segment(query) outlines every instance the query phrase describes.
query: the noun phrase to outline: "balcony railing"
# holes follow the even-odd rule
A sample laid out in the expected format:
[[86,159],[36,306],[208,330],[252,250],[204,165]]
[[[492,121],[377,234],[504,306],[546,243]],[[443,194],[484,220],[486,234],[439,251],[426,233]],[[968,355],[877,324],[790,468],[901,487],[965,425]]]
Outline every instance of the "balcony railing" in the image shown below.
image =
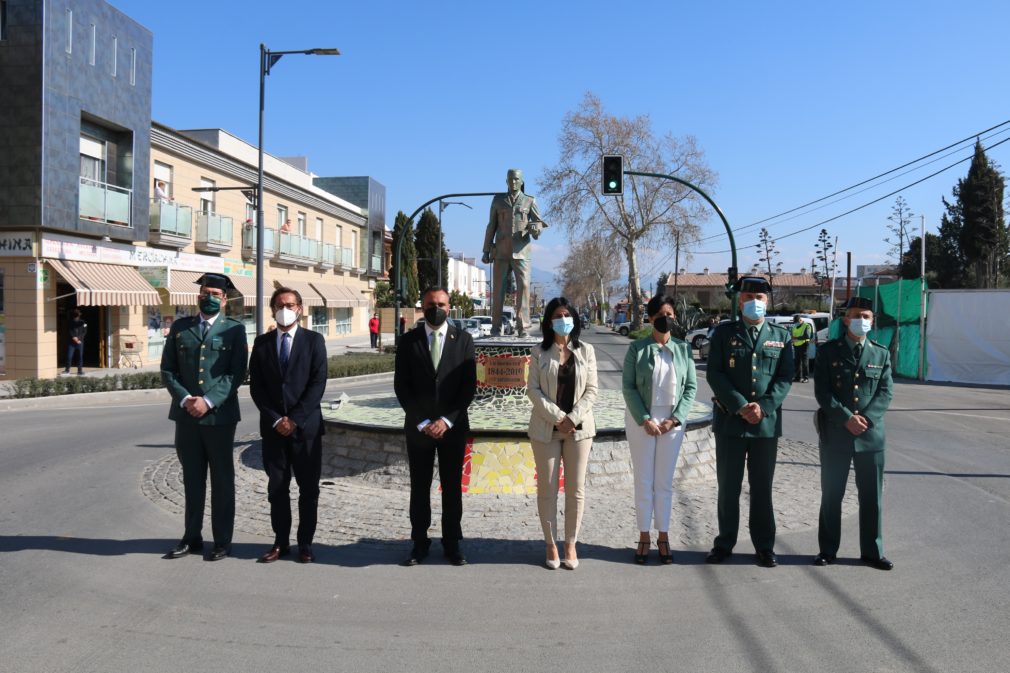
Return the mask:
[[353,249],[344,247],[340,249],[341,256],[340,257],[340,266],[344,269],[351,269],[355,267]]
[[197,230],[195,244],[196,250],[208,252],[227,252],[231,250],[233,239],[233,218],[220,215],[213,212],[200,212],[197,218]]
[[315,239],[311,239],[295,234],[281,232],[279,239],[278,259],[298,264],[313,263],[321,259],[321,243]]
[[[242,244],[243,256],[250,259],[256,257],[256,227],[250,223],[243,229],[242,236]],[[274,229],[264,227],[264,257],[271,258],[275,256],[277,252],[277,231]]]
[[79,202],[79,217],[84,219],[123,226],[131,226],[131,212],[132,190],[83,177],[80,177]]
[[335,267],[337,263],[339,249],[333,244],[323,244],[321,258],[316,265],[326,269],[331,269]]
[[150,239],[152,243],[180,248],[185,247],[192,238],[192,207],[159,199],[152,199],[150,210]]

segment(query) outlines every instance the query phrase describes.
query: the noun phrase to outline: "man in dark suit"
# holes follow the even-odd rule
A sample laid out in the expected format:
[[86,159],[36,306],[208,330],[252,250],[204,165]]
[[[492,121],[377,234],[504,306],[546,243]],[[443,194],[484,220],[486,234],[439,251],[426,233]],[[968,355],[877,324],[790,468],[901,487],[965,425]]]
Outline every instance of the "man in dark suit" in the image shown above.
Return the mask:
[[316,527],[321,467],[321,440],[325,430],[320,409],[320,402],[326,386],[327,364],[325,341],[321,334],[299,327],[297,323],[303,312],[302,296],[295,290],[281,286],[273,293],[270,303],[278,328],[255,338],[250,364],[250,390],[252,398],[260,412],[260,428],[264,468],[268,477],[268,496],[275,539],[273,546],[259,558],[259,562],[270,563],[290,553],[289,541],[292,522],[289,488],[293,472],[299,488],[299,520],[297,539],[300,563],[314,562],[312,543]]
[[236,392],[244,380],[247,369],[248,351],[245,327],[241,322],[220,314],[230,291],[236,291],[228,276],[205,273],[200,279],[199,315],[176,320],[165,340],[161,363],[161,378],[172,397],[169,418],[176,423],[175,444],[183,475],[185,498],[185,532],[183,538],[165,557],[175,559],[203,550],[202,533],[208,466],[212,485],[212,527],[215,546],[206,560],[219,561],[229,554],[234,524],[235,499],[233,454],[235,430],[241,416]]
[[476,391],[476,366],[473,340],[469,334],[448,323],[449,297],[444,289],[433,287],[424,291],[422,298],[425,320],[423,328],[411,330],[402,336],[396,353],[394,383],[395,394],[405,413],[404,423],[411,483],[410,508],[413,547],[405,565],[417,565],[427,557],[431,542],[428,536],[431,520],[430,494],[435,455],[437,455],[442,496],[442,543],[445,556],[453,565],[466,565],[466,560],[460,548],[462,508],[461,481],[466,438],[469,431],[468,409]]

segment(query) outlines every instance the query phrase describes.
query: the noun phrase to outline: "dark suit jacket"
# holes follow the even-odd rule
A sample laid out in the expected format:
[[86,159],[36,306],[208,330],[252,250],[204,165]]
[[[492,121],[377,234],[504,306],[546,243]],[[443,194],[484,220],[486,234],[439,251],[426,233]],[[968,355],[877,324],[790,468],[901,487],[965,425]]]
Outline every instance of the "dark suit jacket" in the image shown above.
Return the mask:
[[473,340],[469,334],[449,325],[437,373],[431,361],[426,329],[422,325],[402,335],[396,354],[394,380],[395,395],[405,412],[405,426],[408,436],[420,435],[416,426],[426,419],[434,421],[444,416],[453,426],[453,431],[465,432],[469,430],[468,409],[476,391],[476,366]]
[[261,335],[255,339],[249,368],[251,396],[260,412],[260,432],[264,439],[281,437],[272,427],[281,417],[288,416],[297,426],[294,440],[307,440],[324,433],[320,403],[325,389],[327,377],[327,357],[324,337],[319,333],[299,327],[291,344],[291,354],[285,374],[282,378],[278,354],[278,331],[274,330]]
[[[237,424],[241,417],[236,391],[244,381],[247,369],[248,353],[245,327],[240,321],[221,315],[216,319],[205,340],[201,335],[199,316],[181,318],[175,321],[164,344],[161,362],[161,378],[172,397],[169,416],[171,420],[202,425],[220,425]],[[178,405],[187,395],[209,398],[213,406],[210,412],[198,419],[192,417]]]

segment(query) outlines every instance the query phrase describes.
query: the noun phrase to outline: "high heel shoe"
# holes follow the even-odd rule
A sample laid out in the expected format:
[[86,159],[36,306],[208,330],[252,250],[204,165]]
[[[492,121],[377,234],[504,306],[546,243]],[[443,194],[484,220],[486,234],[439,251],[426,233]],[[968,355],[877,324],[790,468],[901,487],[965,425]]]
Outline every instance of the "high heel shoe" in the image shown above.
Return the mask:
[[647,563],[649,549],[651,545],[651,541],[644,541],[640,540],[634,557],[635,564],[643,565]]
[[557,558],[552,559],[548,558],[545,561],[545,567],[552,570],[560,568],[561,561]]
[[562,562],[565,567],[570,570],[575,570],[579,565],[579,560],[576,558],[573,559],[565,558]]
[[[675,561],[670,547],[669,539],[657,540],[657,548],[659,552],[659,559],[662,564],[671,564]],[[666,548],[666,554],[662,552],[664,545]]]

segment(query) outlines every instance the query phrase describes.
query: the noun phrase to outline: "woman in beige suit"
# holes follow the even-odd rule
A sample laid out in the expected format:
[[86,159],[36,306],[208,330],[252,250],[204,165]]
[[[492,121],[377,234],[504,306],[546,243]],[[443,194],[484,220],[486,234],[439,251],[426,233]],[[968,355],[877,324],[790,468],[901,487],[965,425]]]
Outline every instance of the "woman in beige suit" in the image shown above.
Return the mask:
[[564,463],[565,489],[565,556],[563,562],[566,568],[574,570],[578,565],[576,542],[583,511],[585,477],[593,438],[596,432],[592,409],[597,397],[598,385],[595,353],[591,345],[579,341],[580,321],[576,312],[562,296],[548,302],[542,323],[543,342],[532,349],[527,388],[533,407],[528,429],[538,476],[538,509],[547,545],[546,567],[556,570],[560,565],[557,546],[557,501],[560,465]]

